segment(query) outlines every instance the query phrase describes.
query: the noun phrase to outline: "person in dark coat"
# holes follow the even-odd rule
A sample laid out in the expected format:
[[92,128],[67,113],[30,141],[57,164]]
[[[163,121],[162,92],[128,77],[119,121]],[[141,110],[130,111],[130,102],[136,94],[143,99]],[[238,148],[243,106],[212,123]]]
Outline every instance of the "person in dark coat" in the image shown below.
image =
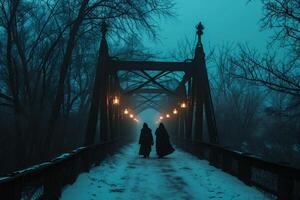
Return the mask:
[[166,129],[162,123],[161,122],[158,128],[157,128],[155,133],[156,137],[156,150],[157,154],[161,159],[164,156],[168,155],[174,152],[175,150],[170,143],[169,136]]
[[151,151],[151,147],[154,143],[153,142],[153,137],[151,131],[151,130],[145,122],[143,125],[143,129],[142,127],[140,136],[139,141],[140,146],[139,155],[143,155],[145,159],[146,158],[149,158],[149,155]]

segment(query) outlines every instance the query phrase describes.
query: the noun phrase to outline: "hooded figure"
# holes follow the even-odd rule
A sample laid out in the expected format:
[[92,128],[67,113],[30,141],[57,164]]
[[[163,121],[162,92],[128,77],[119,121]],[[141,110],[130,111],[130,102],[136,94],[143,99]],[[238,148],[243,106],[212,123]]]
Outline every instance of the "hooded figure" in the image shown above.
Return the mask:
[[155,133],[156,137],[156,147],[157,155],[161,158],[166,155],[173,153],[175,150],[170,143],[169,139],[169,135],[168,135],[167,131],[162,123],[161,122]]
[[143,155],[145,159],[146,158],[149,158],[149,155],[151,151],[151,147],[153,144],[153,137],[151,131],[151,130],[145,122],[141,131],[141,132],[139,140],[139,144],[142,146],[140,146],[139,155]]

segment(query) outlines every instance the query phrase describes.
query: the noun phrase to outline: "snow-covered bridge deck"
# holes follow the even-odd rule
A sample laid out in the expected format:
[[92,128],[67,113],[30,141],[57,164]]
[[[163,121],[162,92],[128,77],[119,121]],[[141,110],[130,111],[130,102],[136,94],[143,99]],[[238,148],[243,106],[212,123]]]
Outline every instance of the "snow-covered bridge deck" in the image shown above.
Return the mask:
[[108,158],[99,166],[95,167],[88,173],[81,174],[73,185],[66,186],[61,197],[62,200],[85,200],[108,199],[135,199],[139,200],[172,199],[186,199],[190,200],[195,199],[203,200],[207,199],[250,200],[254,200],[273,199],[254,187],[247,186],[236,178],[217,169],[209,165],[207,161],[201,160],[187,153],[177,149],[175,153],[163,159],[157,159],[153,150],[151,159],[145,159],[137,157],[138,145],[133,144],[124,148],[117,154]]

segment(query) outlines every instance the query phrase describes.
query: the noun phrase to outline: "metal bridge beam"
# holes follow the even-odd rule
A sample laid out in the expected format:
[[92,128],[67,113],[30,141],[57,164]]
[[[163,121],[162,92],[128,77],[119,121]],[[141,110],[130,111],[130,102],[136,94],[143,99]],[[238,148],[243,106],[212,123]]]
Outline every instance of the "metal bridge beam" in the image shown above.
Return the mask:
[[[133,93],[136,94],[167,94],[169,93],[162,89],[151,89],[143,88],[138,90],[137,90]],[[125,93],[126,93],[126,91],[122,91]]]
[[158,71],[170,71],[174,72],[175,71],[179,71],[188,72],[193,70],[193,66],[192,63],[188,62],[165,62],[145,61],[122,61],[110,60],[111,71],[112,70],[120,71],[122,70],[126,71],[127,70],[133,71],[131,70],[139,71],[143,70]]

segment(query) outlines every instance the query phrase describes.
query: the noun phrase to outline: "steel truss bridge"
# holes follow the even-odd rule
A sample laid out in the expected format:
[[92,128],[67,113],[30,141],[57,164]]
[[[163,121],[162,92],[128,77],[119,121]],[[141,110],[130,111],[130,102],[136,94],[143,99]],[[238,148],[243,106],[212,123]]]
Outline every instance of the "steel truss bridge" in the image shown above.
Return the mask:
[[[93,166],[100,163],[106,156],[115,152],[123,145],[132,142],[132,133],[135,129],[136,125],[135,121],[138,114],[149,108],[155,109],[162,114],[161,118],[168,128],[174,130],[171,137],[178,146],[202,159],[208,160],[211,165],[239,178],[245,185],[252,185],[274,195],[281,200],[298,199],[300,170],[290,166],[286,163],[273,163],[251,154],[235,151],[220,144],[218,138],[218,134],[205,59],[205,55],[202,42],[203,28],[201,22],[197,28],[198,41],[195,50],[194,58],[179,62],[155,61],[120,60],[109,55],[109,47],[106,37],[108,29],[104,22],[102,28],[102,34],[97,65],[85,140],[85,146],[74,150],[62,156],[36,166],[17,172],[12,173],[0,179],[0,199],[20,200],[24,192],[36,187],[42,187],[41,199],[59,199],[63,186],[74,182],[80,173],[88,171]],[[96,135],[100,135],[101,143],[95,144]],[[204,127],[208,128],[206,133]]]

